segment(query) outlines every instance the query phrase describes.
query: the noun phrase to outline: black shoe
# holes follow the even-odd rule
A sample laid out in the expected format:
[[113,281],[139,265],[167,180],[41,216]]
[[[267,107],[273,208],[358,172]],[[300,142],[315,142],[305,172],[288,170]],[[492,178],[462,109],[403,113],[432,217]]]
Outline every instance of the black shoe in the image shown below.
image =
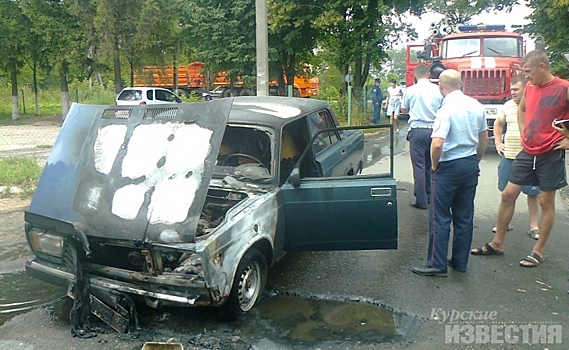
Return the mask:
[[424,276],[432,276],[443,277],[447,277],[447,272],[436,268],[428,267],[413,267],[411,272]]
[[427,209],[426,205],[425,207],[417,205],[417,203],[415,202],[409,202],[409,204],[410,206],[415,208],[418,209]]
[[447,261],[447,265],[453,268],[455,271],[463,273],[466,272],[466,268],[459,268],[455,266],[451,259],[448,259]]

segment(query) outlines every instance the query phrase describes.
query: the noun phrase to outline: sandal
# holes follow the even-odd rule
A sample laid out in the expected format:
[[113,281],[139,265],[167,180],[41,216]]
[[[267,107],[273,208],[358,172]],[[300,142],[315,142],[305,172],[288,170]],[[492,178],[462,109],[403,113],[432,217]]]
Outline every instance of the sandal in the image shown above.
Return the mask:
[[[514,230],[513,226],[509,225],[508,226],[507,231],[511,231]],[[493,226],[492,231],[494,233],[498,232],[497,231],[497,226]]]
[[[542,262],[543,258],[536,253],[532,251],[529,255],[524,258],[519,262],[520,266],[525,267],[535,267],[539,266]],[[530,263],[528,264],[524,264],[524,262]]]
[[533,229],[527,232],[527,233],[532,239],[537,240],[539,239],[539,235],[540,231],[539,229]]
[[489,243],[488,243],[481,247],[477,247],[471,250],[471,254],[474,255],[503,255],[504,253],[505,252],[498,251],[491,247]]

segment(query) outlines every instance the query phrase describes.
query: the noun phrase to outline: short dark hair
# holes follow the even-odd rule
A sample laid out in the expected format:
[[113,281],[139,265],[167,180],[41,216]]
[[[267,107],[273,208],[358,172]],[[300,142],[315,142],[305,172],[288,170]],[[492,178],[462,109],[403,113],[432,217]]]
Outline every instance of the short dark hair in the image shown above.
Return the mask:
[[375,81],[376,83],[380,83],[381,81],[381,79],[380,78],[376,78]]
[[415,76],[419,78],[429,78],[430,73],[430,69],[427,65],[423,64],[419,64],[416,68],[415,66],[414,72]]
[[524,74],[519,74],[515,76],[511,79],[511,80],[510,84],[513,85],[518,83],[521,82],[522,82],[524,86],[527,81],[526,76],[525,78]]
[[395,83],[396,85],[397,81],[395,79],[391,79],[390,81],[391,83]]
[[529,64],[532,66],[537,67],[541,64],[542,62],[549,71],[550,67],[550,63],[547,55],[544,51],[540,50],[534,50],[530,52],[523,58],[522,63],[522,65]]

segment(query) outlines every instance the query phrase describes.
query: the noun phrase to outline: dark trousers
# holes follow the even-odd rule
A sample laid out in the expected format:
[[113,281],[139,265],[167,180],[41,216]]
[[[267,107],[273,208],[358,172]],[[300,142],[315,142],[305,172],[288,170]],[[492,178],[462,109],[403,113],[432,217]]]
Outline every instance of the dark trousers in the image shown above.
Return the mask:
[[451,220],[453,225],[453,237],[451,258],[455,267],[460,268],[466,268],[471,247],[473,230],[474,200],[479,173],[478,161],[475,156],[439,163],[437,171],[432,174],[432,190],[429,229],[429,241],[427,266],[447,271],[447,259]]
[[432,129],[424,128],[412,128],[409,132],[407,138],[410,143],[410,155],[413,169],[414,185],[414,194],[417,206],[426,208],[429,203],[429,199],[431,192],[431,159],[430,155],[431,137]]
[[374,111],[373,123],[376,125],[380,123],[380,118],[381,102],[383,101],[379,101],[379,103],[373,103]]

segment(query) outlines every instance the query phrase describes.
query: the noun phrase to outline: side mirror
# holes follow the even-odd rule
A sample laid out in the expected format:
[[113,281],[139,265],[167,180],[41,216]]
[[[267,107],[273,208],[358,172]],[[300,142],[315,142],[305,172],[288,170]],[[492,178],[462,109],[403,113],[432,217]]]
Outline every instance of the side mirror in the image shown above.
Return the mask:
[[422,51],[417,53],[418,58],[426,60],[430,60],[432,56],[432,44],[428,42],[427,41],[424,45],[424,50]]
[[292,171],[289,177],[289,182],[296,188],[300,186],[300,178],[301,180],[299,169],[298,167],[295,167]]
[[178,103],[182,103],[182,99],[178,97],[176,97],[176,102]]

